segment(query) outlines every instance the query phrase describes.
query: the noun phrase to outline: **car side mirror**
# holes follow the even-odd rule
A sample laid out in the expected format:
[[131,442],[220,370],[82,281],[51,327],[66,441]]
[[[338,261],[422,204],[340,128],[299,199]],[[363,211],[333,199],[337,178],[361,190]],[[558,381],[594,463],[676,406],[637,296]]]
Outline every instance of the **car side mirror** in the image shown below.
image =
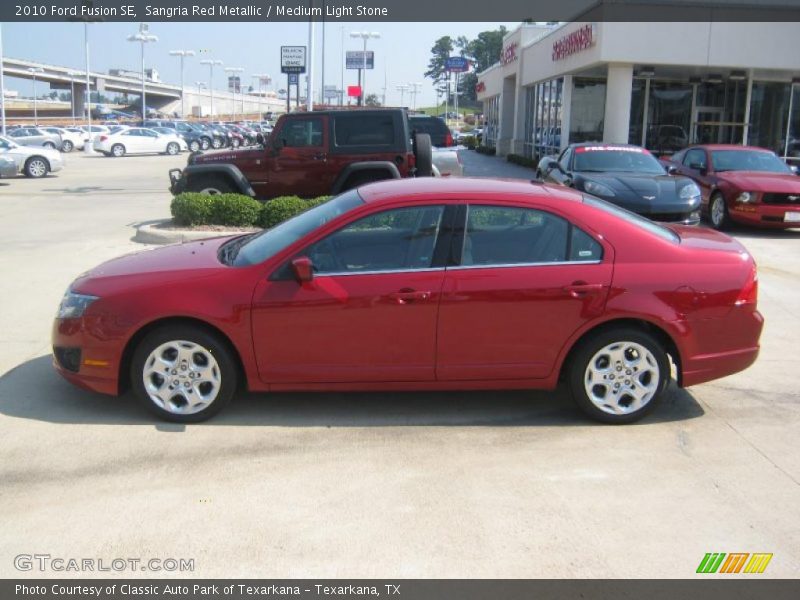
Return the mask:
[[673,165],[668,165],[666,169],[669,176],[670,175],[675,175],[679,172],[677,166]]
[[291,261],[291,266],[295,277],[299,283],[310,282],[314,279],[314,268],[311,259],[307,257],[298,257]]

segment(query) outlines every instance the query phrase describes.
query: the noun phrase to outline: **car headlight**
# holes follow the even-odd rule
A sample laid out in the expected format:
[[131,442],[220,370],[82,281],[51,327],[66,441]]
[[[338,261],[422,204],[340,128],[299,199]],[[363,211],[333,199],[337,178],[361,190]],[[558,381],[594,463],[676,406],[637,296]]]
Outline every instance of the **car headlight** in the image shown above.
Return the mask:
[[584,190],[589,193],[597,196],[601,196],[612,197],[616,195],[614,191],[609,187],[603,184],[598,183],[593,181],[586,181],[584,184]]
[[736,198],[736,202],[745,203],[750,203],[756,201],[756,192],[741,192]]
[[701,191],[698,186],[694,183],[690,183],[681,188],[679,195],[680,199],[690,199],[698,197],[701,195]]
[[68,290],[63,297],[58,309],[57,318],[62,319],[78,318],[82,316],[85,311],[99,297],[75,293],[70,290]]

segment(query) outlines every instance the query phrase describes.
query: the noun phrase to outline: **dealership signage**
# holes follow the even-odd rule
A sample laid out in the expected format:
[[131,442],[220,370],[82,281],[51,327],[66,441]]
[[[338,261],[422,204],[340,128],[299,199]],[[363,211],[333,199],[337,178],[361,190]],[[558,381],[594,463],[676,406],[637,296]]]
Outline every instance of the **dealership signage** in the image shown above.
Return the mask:
[[479,81],[476,86],[475,89],[476,93],[480,93],[485,91],[486,89],[486,85],[484,81]]
[[597,36],[596,28],[595,24],[585,24],[578,29],[560,38],[553,43],[552,52],[552,61],[560,60],[587,49],[595,45]]
[[445,59],[445,71],[450,72],[465,72],[469,71],[470,67],[470,62],[467,58],[460,56],[452,56]]
[[306,73],[306,46],[281,46],[281,72],[286,74],[293,73]]
[[[366,62],[366,70],[367,69],[374,69],[374,51],[346,51],[346,69],[363,69]],[[366,61],[365,60],[365,54],[366,56]]]
[[510,44],[502,49],[501,57],[500,61],[502,65],[506,65],[517,60],[518,58],[517,51],[519,43],[515,41],[510,43]]

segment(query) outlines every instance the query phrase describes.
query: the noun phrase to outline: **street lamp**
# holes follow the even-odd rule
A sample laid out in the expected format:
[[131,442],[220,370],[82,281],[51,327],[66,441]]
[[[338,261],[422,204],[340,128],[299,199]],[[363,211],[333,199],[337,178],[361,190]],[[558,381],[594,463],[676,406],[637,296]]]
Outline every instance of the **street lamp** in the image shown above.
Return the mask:
[[168,55],[180,57],[180,73],[181,95],[181,113],[182,119],[186,117],[185,97],[184,78],[184,60],[186,56],[195,56],[195,51],[191,50],[171,50]]
[[4,79],[3,73],[4,69],[3,60],[2,33],[2,24],[0,24],[0,131],[4,136],[6,133],[6,123]]
[[40,67],[31,67],[26,70],[32,74],[33,80],[33,89],[34,111],[34,124],[38,126],[38,112],[37,107],[36,84],[36,73],[40,73],[44,70]]
[[413,96],[413,110],[416,110],[416,102],[417,94],[419,93],[422,86],[422,83],[417,82],[413,82],[408,84],[411,88],[410,94]]
[[213,120],[214,113],[214,105],[213,82],[213,72],[214,66],[222,66],[223,62],[220,60],[205,59],[200,61],[200,64],[208,65],[210,69],[210,74],[208,88],[210,92],[210,115]]
[[[230,80],[231,75],[233,78],[233,86],[232,91],[233,97],[232,106],[233,104],[232,113],[232,120],[235,121],[236,119],[236,82],[238,73],[242,73],[245,69],[238,67],[225,67],[224,70],[228,75]],[[242,92],[242,85],[241,76],[239,76],[239,82],[240,92]]]
[[74,88],[74,78],[76,74],[74,71],[70,70],[66,72],[70,79],[70,88],[71,92],[70,96],[71,110],[73,125],[76,125],[75,105]]
[[147,118],[146,107],[146,88],[145,65],[145,54],[144,49],[146,43],[158,41],[158,37],[149,33],[149,27],[147,23],[140,23],[139,32],[128,36],[127,40],[131,42],[139,42],[141,45],[141,70],[142,84],[141,89],[142,111],[142,117],[143,121]]
[[350,38],[359,38],[363,39],[363,82],[362,79],[361,70],[359,70],[359,84],[361,88],[361,94],[359,104],[363,106],[365,103],[366,95],[365,91],[366,83],[367,55],[367,41],[371,38],[375,39],[380,38],[380,33],[374,32],[361,31],[359,32],[350,32]]
[[259,117],[258,121],[261,121],[263,112],[262,109],[262,84],[268,86],[271,82],[271,76],[267,74],[253,74],[252,78],[256,79],[258,83],[258,104],[257,102]]

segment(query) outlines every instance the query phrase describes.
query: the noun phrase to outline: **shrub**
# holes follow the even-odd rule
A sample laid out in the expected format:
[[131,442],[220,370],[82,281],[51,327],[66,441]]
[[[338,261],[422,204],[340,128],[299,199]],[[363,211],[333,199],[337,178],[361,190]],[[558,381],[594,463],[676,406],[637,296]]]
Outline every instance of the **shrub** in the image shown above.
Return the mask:
[[522,155],[512,153],[507,155],[507,160],[512,163],[531,168],[535,168],[537,165],[537,161],[533,158],[526,157]]
[[489,155],[495,155],[496,153],[496,149],[495,147],[483,146],[478,146],[474,149],[479,153]]
[[170,207],[174,222],[179,225],[189,226],[198,225],[204,225],[210,222],[212,210],[212,196],[205,194],[188,192],[177,195],[173,199]]
[[462,140],[462,144],[469,149],[475,149],[477,145],[477,138],[473,135],[465,136]]
[[312,199],[302,199],[296,196],[282,196],[266,202],[261,208],[257,224],[259,227],[270,228],[290,218],[327,201],[330,197],[324,196]]
[[235,194],[220,194],[211,196],[212,199],[211,224],[229,226],[252,226],[257,223],[262,206],[261,202],[245,195]]

